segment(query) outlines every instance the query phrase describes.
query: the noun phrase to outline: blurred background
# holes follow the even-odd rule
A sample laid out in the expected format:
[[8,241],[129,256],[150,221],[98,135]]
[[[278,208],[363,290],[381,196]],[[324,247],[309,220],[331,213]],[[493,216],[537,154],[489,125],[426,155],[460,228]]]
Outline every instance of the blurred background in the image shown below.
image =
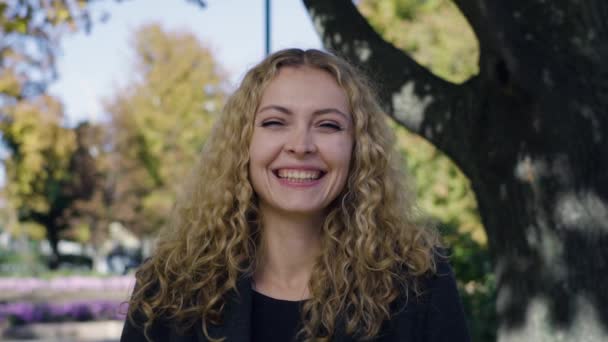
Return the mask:
[[[307,12],[300,1],[284,1],[242,0],[204,1],[170,0],[92,1],[79,0],[45,1],[0,0],[0,340],[118,341],[136,266],[153,251],[155,234],[168,217],[179,181],[188,172],[228,94],[235,88],[245,71],[269,52],[288,47],[323,48]],[[440,229],[451,250],[453,263],[475,342],[496,340],[495,287],[485,236],[469,181],[448,158],[417,136],[392,123],[408,169],[416,185],[418,204]],[[478,44],[469,26],[451,0],[363,0],[354,3],[382,37],[410,54],[439,77],[458,83],[477,73]]]

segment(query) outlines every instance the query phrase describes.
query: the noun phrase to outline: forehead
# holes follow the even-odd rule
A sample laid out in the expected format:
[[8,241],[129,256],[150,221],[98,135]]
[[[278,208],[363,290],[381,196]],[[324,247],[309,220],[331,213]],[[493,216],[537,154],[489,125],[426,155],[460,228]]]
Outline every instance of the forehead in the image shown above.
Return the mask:
[[333,75],[326,71],[321,69],[307,66],[302,66],[294,67],[289,66],[280,68],[277,74],[269,83],[263,93],[260,103],[260,107],[271,104],[286,106],[290,105],[309,109],[323,107],[336,107],[345,112],[349,112],[349,108],[347,95],[343,88],[339,85]]

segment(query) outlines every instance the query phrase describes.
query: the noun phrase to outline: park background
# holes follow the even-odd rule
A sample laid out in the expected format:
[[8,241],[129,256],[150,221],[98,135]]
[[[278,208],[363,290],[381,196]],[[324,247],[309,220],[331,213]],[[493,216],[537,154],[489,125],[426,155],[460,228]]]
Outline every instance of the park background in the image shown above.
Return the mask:
[[[189,172],[225,100],[247,70],[265,55],[265,1],[227,0],[34,1],[2,0],[0,4],[0,159],[0,330],[5,338],[116,341],[125,307],[119,308],[133,285],[133,272],[138,263],[153,251],[155,234],[165,222],[182,179]],[[440,230],[449,249],[474,341],[497,341],[497,284],[486,234],[470,181],[448,157],[430,144],[427,134],[413,134],[399,122],[387,117],[398,136],[398,145],[414,187],[420,212]],[[480,73],[480,49],[478,39],[458,7],[449,0],[363,0],[354,2],[361,14],[381,37],[438,77],[453,84],[464,84]],[[270,10],[270,51],[290,47],[324,48],[304,5],[298,1],[273,1]],[[404,106],[426,107],[434,99],[421,96],[421,100]],[[497,74],[504,75],[506,66],[498,63]],[[563,322],[549,320],[549,330]],[[467,145],[467,141],[451,141],[455,145]]]

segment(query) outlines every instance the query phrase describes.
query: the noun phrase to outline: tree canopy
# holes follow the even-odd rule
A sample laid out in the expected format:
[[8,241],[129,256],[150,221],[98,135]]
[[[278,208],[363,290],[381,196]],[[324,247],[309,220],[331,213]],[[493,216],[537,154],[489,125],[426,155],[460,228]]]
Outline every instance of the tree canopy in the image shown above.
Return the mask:
[[154,231],[163,224],[170,211],[178,186],[193,165],[209,131],[216,112],[221,108],[225,95],[226,77],[220,66],[216,63],[210,50],[201,44],[191,32],[167,32],[157,25],[150,25],[139,29],[135,34],[132,45],[135,51],[134,76],[131,82],[107,101],[106,109],[110,117],[110,127],[113,143],[117,206],[114,212],[120,220],[141,233]]
[[[79,29],[88,30],[92,22],[88,1],[63,1],[36,3],[25,1],[0,4],[0,26],[3,36],[0,58],[0,134],[7,154],[3,161],[7,175],[6,188],[3,192],[6,210],[13,208],[16,212],[21,230],[28,228],[34,236],[48,238],[57,257],[57,241],[61,236],[84,241],[99,240],[110,220],[123,220],[140,233],[154,231],[161,225],[170,208],[175,185],[196,156],[212,120],[211,114],[220,107],[224,92],[224,73],[214,61],[210,51],[188,33],[168,33],[153,25],[140,29],[133,38],[136,58],[132,83],[106,104],[111,118],[109,125],[84,123],[72,128],[64,126],[64,112],[59,100],[45,94],[46,85],[54,79],[54,61],[59,39],[63,34]],[[192,1],[203,6],[202,1]]]

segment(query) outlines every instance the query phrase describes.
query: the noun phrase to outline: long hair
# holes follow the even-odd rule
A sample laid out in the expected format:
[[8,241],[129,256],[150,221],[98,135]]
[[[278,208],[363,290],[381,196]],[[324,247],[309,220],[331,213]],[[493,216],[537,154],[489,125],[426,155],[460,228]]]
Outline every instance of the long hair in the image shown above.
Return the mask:
[[161,230],[155,254],[136,273],[137,285],[129,304],[129,318],[133,323],[137,315],[147,337],[149,329],[155,321],[168,321],[179,330],[187,330],[202,320],[203,333],[209,338],[207,325],[220,323],[226,295],[235,290],[239,277],[251,275],[255,268],[260,226],[257,199],[248,176],[249,146],[252,134],[254,117],[266,86],[283,67],[309,66],[328,72],[344,90],[348,98],[354,124],[354,147],[346,186],[330,206],[322,228],[321,253],[315,264],[309,283],[311,297],[302,307],[303,328],[300,332],[307,340],[329,340],[340,324],[346,332],[363,338],[376,336],[383,322],[391,317],[391,305],[400,296],[418,292],[418,277],[428,272],[434,272],[433,250],[439,243],[435,230],[416,225],[412,210],[413,204],[402,171],[402,163],[394,148],[394,137],[372,87],[359,71],[339,58],[318,50],[286,49],[270,55],[246,74],[241,84],[228,100],[212,131],[184,193],[178,198],[169,224]]

